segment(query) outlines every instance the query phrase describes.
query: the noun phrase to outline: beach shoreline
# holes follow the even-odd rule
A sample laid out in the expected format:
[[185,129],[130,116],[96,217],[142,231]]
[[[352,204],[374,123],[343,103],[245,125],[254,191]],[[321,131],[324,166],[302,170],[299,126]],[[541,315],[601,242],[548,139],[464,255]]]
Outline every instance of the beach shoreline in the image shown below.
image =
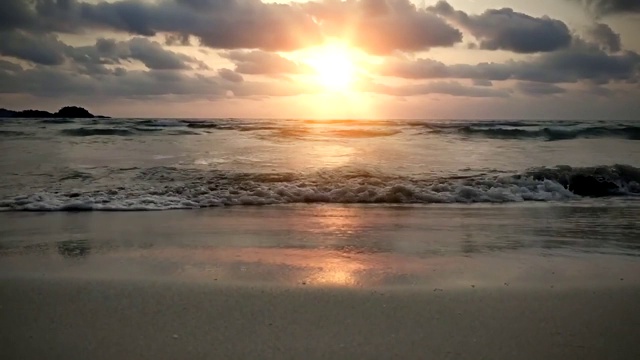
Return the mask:
[[0,346],[5,359],[300,359],[379,359],[383,358],[490,359],[637,359],[640,355],[636,331],[640,321],[637,304],[640,299],[640,267],[633,207],[509,206],[374,207],[369,206],[310,205],[156,212],[0,213],[0,306]]

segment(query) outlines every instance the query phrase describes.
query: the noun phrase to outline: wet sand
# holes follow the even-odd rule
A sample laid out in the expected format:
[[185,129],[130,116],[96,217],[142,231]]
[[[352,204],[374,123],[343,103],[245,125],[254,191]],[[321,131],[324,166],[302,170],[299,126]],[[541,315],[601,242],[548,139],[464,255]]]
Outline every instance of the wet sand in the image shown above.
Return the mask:
[[149,213],[58,213],[48,214],[0,213],[0,347],[4,359],[355,359],[425,359],[640,359],[639,325],[640,273],[637,208],[542,207],[530,206],[400,208],[323,206],[247,208]]

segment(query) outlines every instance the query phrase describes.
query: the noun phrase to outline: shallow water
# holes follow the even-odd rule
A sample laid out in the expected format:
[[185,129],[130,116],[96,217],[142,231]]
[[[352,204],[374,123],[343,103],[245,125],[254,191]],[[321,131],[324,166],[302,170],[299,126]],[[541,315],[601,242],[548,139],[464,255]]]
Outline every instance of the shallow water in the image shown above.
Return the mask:
[[249,120],[215,119],[207,120],[151,119],[58,120],[2,119],[0,123],[0,210],[147,210],[188,209],[226,205],[253,205],[295,203],[498,203],[531,201],[574,202],[604,196],[632,202],[640,193],[640,122],[497,121],[471,122],[467,121]]
[[4,225],[0,231],[0,275],[6,277],[129,279],[191,281],[309,286],[372,287],[416,286],[440,289],[516,286],[551,288],[631,286],[640,285],[640,228],[637,223],[638,206],[590,206],[534,204],[514,205],[438,205],[428,206],[299,205],[223,208],[183,211],[125,213],[121,212],[45,213],[6,212],[0,214],[0,220]]

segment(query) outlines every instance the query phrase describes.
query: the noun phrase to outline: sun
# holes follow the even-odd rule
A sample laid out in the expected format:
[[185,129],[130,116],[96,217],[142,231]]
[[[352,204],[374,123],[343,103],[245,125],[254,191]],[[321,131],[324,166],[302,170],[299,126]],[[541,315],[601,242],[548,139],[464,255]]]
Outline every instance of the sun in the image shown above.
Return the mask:
[[347,45],[340,43],[330,43],[310,50],[305,56],[305,62],[314,70],[316,81],[321,85],[328,90],[337,92],[348,90],[355,78],[357,70],[354,61],[354,56],[352,51]]

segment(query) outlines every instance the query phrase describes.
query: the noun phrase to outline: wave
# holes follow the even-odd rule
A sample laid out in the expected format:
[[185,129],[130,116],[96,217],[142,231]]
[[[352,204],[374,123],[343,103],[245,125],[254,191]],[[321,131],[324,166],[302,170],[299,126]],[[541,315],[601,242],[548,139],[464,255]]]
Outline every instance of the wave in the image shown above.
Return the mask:
[[185,125],[190,128],[201,129],[225,129],[225,127],[219,124],[211,122],[210,123],[206,123],[202,122],[203,123],[189,123]]
[[126,129],[114,128],[95,128],[81,127],[83,128],[64,129],[59,132],[67,136],[75,136],[79,137],[94,136],[129,136],[134,135],[134,132]]
[[382,137],[391,136],[400,133],[400,131],[389,129],[345,129],[341,130],[336,130],[329,131],[325,134],[333,137],[354,138],[363,138]]
[[[95,120],[91,123],[80,122],[84,127],[77,129],[65,129],[62,134],[74,136],[111,135],[127,136],[136,134],[159,135],[194,135],[199,129],[206,133],[231,130],[242,132],[257,132],[259,137],[265,139],[306,139],[318,137],[323,138],[365,138],[390,136],[405,132],[412,134],[425,134],[441,136],[455,136],[461,139],[483,138],[509,140],[535,140],[556,141],[587,138],[615,138],[633,140],[640,140],[640,125],[632,122],[621,123],[608,121],[589,122],[563,121],[517,121],[513,120],[495,121],[453,121],[362,120],[272,120],[212,119],[208,120],[178,119],[109,119],[107,120]],[[65,119],[55,120],[64,123]],[[416,129],[427,130],[415,132]],[[97,125],[97,129],[92,128]]]
[[549,141],[567,140],[579,138],[605,138],[609,137],[633,140],[640,140],[640,127],[631,126],[615,127],[597,126],[584,128],[550,127],[527,129],[519,128],[483,127],[465,126],[457,129],[457,133],[467,136],[479,136],[496,139],[532,139],[537,138]]
[[0,200],[0,209],[7,211],[69,211],[100,210],[104,211],[189,209],[222,206],[286,204],[297,203],[366,203],[389,204],[476,203],[499,203],[533,201],[565,201],[588,197],[613,196],[640,196],[640,169],[625,165],[574,168],[567,166],[531,169],[517,174],[500,174],[424,179],[390,175],[358,169],[338,169],[307,174],[291,173],[262,174],[256,173],[237,173],[166,167],[154,167],[140,170],[130,185],[123,185],[112,189],[81,192],[42,192]]
[[316,120],[310,119],[300,121],[303,123],[314,125],[338,125],[361,126],[386,126],[403,125],[402,122],[399,122],[391,120],[366,120],[344,119],[328,119],[324,120],[318,119]]
[[150,127],[134,126],[136,127],[132,127],[132,129],[141,132],[160,132],[164,130],[161,128],[154,127]]
[[157,127],[179,127],[187,125],[182,120],[170,119],[165,119],[153,120],[149,119],[147,120],[140,120],[136,121],[137,124],[146,126]]
[[45,119],[40,121],[40,123],[49,124],[63,124],[74,123],[75,121],[71,119],[62,118],[60,119],[55,118],[53,119]]
[[166,133],[168,135],[201,135],[201,133],[194,131],[178,129],[174,129],[176,130],[171,130]]
[[12,137],[25,136],[30,134],[25,132],[20,131],[6,130],[0,130],[0,137]]

